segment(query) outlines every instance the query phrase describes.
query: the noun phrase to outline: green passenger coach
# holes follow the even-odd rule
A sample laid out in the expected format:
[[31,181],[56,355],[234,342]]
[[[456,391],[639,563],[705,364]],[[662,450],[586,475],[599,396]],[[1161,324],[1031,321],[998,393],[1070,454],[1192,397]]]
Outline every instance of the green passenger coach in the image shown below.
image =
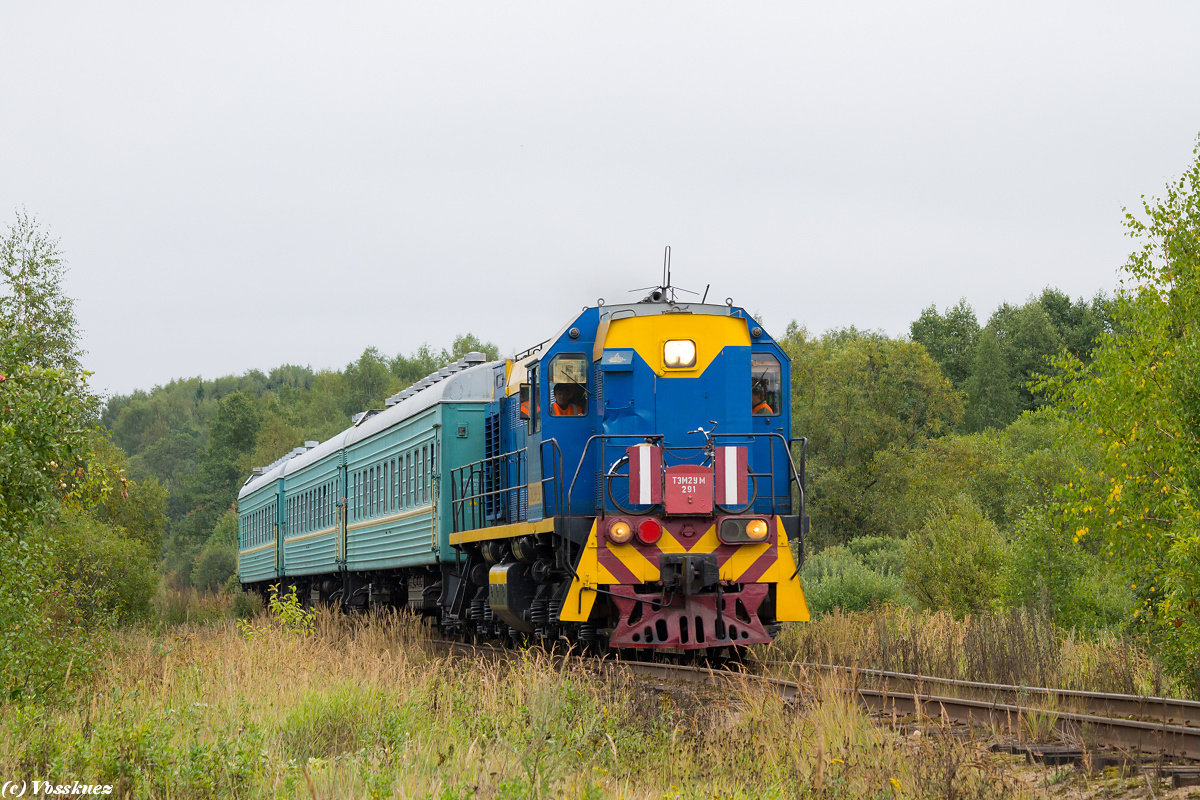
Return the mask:
[[448,542],[451,518],[445,464],[465,464],[483,457],[481,429],[485,407],[493,400],[495,363],[487,363],[482,353],[472,353],[389,400],[388,408],[358,414],[352,427],[324,443],[308,442],[267,467],[256,469],[239,492],[239,580],[246,588],[264,593],[269,585],[282,582],[296,586],[306,602],[340,601],[349,605],[379,604],[408,605],[417,610],[436,602],[439,563],[456,557]]

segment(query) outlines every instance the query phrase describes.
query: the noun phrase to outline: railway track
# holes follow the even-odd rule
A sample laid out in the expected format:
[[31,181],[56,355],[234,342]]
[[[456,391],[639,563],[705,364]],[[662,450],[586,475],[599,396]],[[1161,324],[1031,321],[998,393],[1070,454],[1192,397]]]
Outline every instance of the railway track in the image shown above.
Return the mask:
[[967,695],[1009,705],[1040,703],[1039,707],[1069,711],[1077,710],[1091,716],[1145,719],[1159,722],[1200,728],[1200,702],[1185,699],[986,683],[898,672],[799,662],[760,660],[753,663],[767,669],[782,669],[790,672],[797,669],[844,673],[892,687],[919,690],[923,687],[944,687],[955,696]]
[[[1055,751],[1066,760],[1100,748],[1164,758],[1200,760],[1200,702],[1179,699],[994,684],[919,675],[827,665],[769,661],[750,662],[748,668],[789,670],[787,677],[742,670],[658,662],[607,660],[605,666],[666,682],[705,683],[728,681],[759,684],[790,700],[799,700],[812,691],[813,674],[843,673],[851,680],[847,689],[879,719],[898,726],[927,718],[983,728],[1014,740],[1028,739],[1027,729],[1034,726],[1066,743]],[[496,658],[512,657],[513,651],[487,645],[447,643],[455,653]]]
[[[930,718],[983,727],[1021,739],[1030,720],[1053,731],[1061,741],[1084,748],[1103,745],[1120,751],[1146,753],[1165,757],[1200,759],[1200,703],[1176,699],[999,685],[874,670],[858,670],[827,665],[796,665],[787,665],[811,673],[843,672],[853,679],[850,689],[873,714],[898,723],[904,720]],[[809,681],[674,664],[632,663],[626,665],[636,672],[666,680],[707,681],[734,676],[739,680],[757,681],[775,688],[784,698],[798,698],[812,685]],[[878,685],[864,685],[864,677],[876,680]],[[1042,703],[1029,702],[1041,697]]]

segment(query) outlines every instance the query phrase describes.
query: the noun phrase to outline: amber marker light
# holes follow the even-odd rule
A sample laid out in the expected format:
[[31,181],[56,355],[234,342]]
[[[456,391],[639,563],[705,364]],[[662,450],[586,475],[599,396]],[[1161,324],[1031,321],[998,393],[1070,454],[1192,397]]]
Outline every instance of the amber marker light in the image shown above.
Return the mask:
[[766,521],[759,519],[749,520],[746,526],[745,530],[747,538],[753,541],[762,541],[767,538],[768,528]]
[[726,544],[736,544],[761,543],[767,541],[769,534],[769,525],[767,521],[759,518],[727,518],[720,523],[718,537],[720,541]]
[[654,520],[647,519],[639,524],[637,533],[639,541],[645,544],[655,544],[661,537],[662,530],[660,525]]
[[633,533],[631,526],[623,520],[615,520],[608,526],[608,536],[611,541],[617,544],[623,544],[627,543],[631,540]]
[[684,369],[694,367],[696,363],[696,345],[692,340],[686,339],[667,340],[664,345],[664,366],[672,369]]

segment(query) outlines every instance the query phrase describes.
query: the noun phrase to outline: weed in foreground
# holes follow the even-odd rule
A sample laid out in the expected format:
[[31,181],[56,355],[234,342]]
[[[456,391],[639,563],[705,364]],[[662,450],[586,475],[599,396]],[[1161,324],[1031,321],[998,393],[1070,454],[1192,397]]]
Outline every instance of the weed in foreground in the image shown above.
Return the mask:
[[450,660],[432,652],[420,620],[397,614],[345,617],[322,611],[312,619],[312,636],[295,636],[279,625],[264,625],[253,640],[241,634],[232,620],[174,628],[168,635],[126,630],[88,697],[59,710],[10,705],[0,710],[0,768],[5,774],[110,783],[128,797],[262,797],[564,798],[1017,797],[1023,791],[1005,776],[1004,766],[971,744],[935,736],[915,743],[871,723],[844,684],[831,680],[819,685],[807,706],[797,707],[750,681],[695,696],[656,690],[622,673],[529,651],[510,662]]
[[905,607],[887,607],[879,611],[855,613],[832,612],[809,623],[787,627],[770,647],[763,650],[763,657],[863,667],[1006,684],[1131,693],[1188,695],[1186,685],[1164,684],[1162,671],[1140,647],[1125,638],[1102,632],[1092,639],[1081,639],[1075,632],[1061,630],[1045,617],[1025,609],[971,616],[958,621],[948,612],[918,612]]

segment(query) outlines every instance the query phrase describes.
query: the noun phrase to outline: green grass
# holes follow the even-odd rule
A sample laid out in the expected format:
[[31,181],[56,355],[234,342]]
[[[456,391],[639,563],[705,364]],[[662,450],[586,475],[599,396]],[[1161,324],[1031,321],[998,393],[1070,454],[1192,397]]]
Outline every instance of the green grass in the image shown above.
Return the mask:
[[919,611],[903,606],[886,606],[869,612],[847,613],[836,610],[805,624],[787,626],[771,647],[762,649],[761,657],[834,664],[1006,684],[1154,695],[1189,696],[1191,687],[1185,682],[1171,680],[1142,646],[1126,636],[1102,630],[1082,634],[1060,628],[1039,613],[1022,609],[971,615],[959,620],[946,611]]
[[341,617],[322,613],[312,635],[298,635],[260,616],[250,637],[229,619],[196,621],[155,631],[127,630],[118,635],[99,676],[61,707],[0,706],[0,769],[6,776],[115,784],[117,797],[333,798],[602,798],[941,797],[949,784],[962,797],[1015,797],[1023,794],[1002,761],[950,736],[910,741],[872,723],[837,682],[816,687],[809,703],[797,708],[753,683],[735,684],[720,693],[690,688],[661,692],[618,671],[531,651],[508,663],[454,660],[436,654],[417,620],[403,616]]

